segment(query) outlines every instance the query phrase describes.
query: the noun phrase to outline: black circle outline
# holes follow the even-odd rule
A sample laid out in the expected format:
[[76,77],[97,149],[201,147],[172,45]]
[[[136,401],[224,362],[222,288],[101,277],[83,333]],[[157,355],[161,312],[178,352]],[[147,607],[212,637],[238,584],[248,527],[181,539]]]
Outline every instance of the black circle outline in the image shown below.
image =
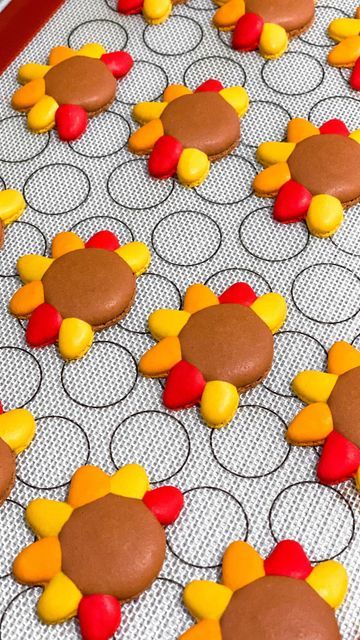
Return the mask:
[[[9,498],[7,498],[4,504],[9,503],[10,503],[14,504],[22,509],[25,514],[26,509],[21,503],[16,500]],[[6,574],[1,574],[0,576],[0,580],[7,578],[12,576],[12,570]],[[0,639],[1,637],[1,630],[2,618],[4,617],[4,613],[0,621]],[[36,537],[32,536],[34,541],[35,541]],[[24,520],[24,524],[26,528],[26,524]]]
[[[42,420],[57,418],[67,421],[79,428],[85,438],[86,443],[87,447],[87,453],[85,462],[77,464],[77,468],[84,465],[88,464],[90,457],[90,441],[88,436],[84,428],[78,423],[72,419],[67,416],[57,415],[45,415],[35,418],[36,424]],[[49,491],[66,487],[70,484],[73,473],[69,481],[53,486],[40,486],[34,485],[27,481],[21,478],[17,472],[16,479],[24,485],[32,489],[35,489],[41,491]]]
[[[89,178],[85,170],[78,166],[74,164],[67,162],[56,162],[52,163],[49,163],[40,167],[37,167],[27,178],[23,186],[23,194],[26,204],[34,211],[43,215],[56,216],[64,215],[74,211],[84,205],[89,198],[91,190],[91,183]],[[26,196],[26,189],[30,180],[39,172],[50,167],[56,167],[58,166],[69,167],[74,168],[85,176],[87,184],[87,191],[86,195],[76,206],[61,212],[53,213],[46,212],[36,208],[30,204]]]
[[75,140],[71,142],[68,142],[68,146],[70,147],[73,152],[82,157],[93,159],[107,158],[117,154],[127,146],[128,141],[131,134],[131,128],[129,123],[127,119],[121,114],[114,111],[110,109],[103,112],[101,117],[105,117],[109,114],[117,116],[125,122],[127,126],[128,131],[128,135],[123,145],[114,151],[103,154],[97,155],[91,155],[83,153],[74,148],[74,144],[80,140]]
[[[191,5],[191,0],[187,0],[184,2],[178,3],[176,3],[180,5],[185,4],[187,9],[194,10],[192,11],[207,12],[211,12],[215,9],[211,6],[208,8],[199,7],[195,7]],[[177,5],[174,6],[174,7],[175,8]]]
[[[300,40],[304,43],[310,46],[314,46],[320,48],[329,48],[334,46],[334,42],[327,45],[323,44],[319,44],[306,40],[303,36],[307,33],[308,29],[306,29],[306,31],[298,36],[299,40]],[[337,11],[341,12],[343,16],[347,17],[351,17],[347,13],[338,7],[336,7],[328,5],[320,5],[316,4],[315,7],[315,11],[317,11],[317,9],[334,9]],[[315,18],[314,22],[317,18],[315,14]],[[311,24],[309,28],[311,28]]]
[[205,284],[209,286],[212,286],[208,284],[212,278],[221,274],[225,272],[232,271],[241,271],[252,274],[260,278],[267,286],[270,292],[274,291],[268,280],[261,274],[252,269],[239,267],[237,266],[235,267],[226,267],[212,274],[205,280],[204,284]]
[[[41,236],[44,243],[44,248],[43,253],[37,255],[39,255],[46,256],[48,249],[48,244],[47,239],[45,235],[41,229],[36,225],[30,222],[25,221],[21,220],[15,220],[11,225],[12,228],[14,228],[14,225],[26,225],[30,227],[32,227],[38,231]],[[6,279],[11,278],[18,277],[17,273],[10,274],[6,274],[0,273],[0,279],[2,278]]]
[[126,209],[133,211],[143,211],[152,209],[158,206],[162,205],[169,199],[173,192],[175,187],[175,183],[174,179],[171,179],[171,186],[170,191],[163,200],[149,206],[138,207],[130,206],[126,204],[118,202],[111,193],[109,184],[112,177],[115,172],[120,168],[128,164],[136,162],[143,162],[142,158],[135,158],[126,161],[116,166],[110,173],[107,179],[106,186],[107,192],[112,201],[116,204]]
[[38,368],[39,372],[39,382],[37,387],[30,399],[20,406],[16,406],[16,408],[23,408],[32,402],[38,393],[40,389],[43,379],[43,374],[42,369],[40,364],[36,358],[33,353],[24,348],[10,345],[0,345],[0,351],[3,349],[10,349],[23,352],[31,356],[31,357],[35,362]]
[[[353,96],[349,96],[337,94],[335,95],[331,95],[321,99],[312,105],[308,113],[308,120],[314,124],[313,119],[312,121],[313,113],[313,112],[317,106],[321,105],[320,104],[329,100],[337,99],[341,99],[343,101],[347,101],[349,100],[355,102],[359,107],[360,101],[360,100],[359,100]],[[322,121],[325,122],[327,121]]]
[[[153,102],[158,100],[162,97],[165,90],[169,85],[169,77],[165,69],[158,64],[152,61],[141,59],[134,60],[134,65],[140,63],[148,64],[161,70],[165,78],[166,83],[164,87],[159,94],[154,97],[150,98],[150,101]],[[116,96],[114,101],[127,106],[132,106],[138,103],[138,101],[132,102],[128,102],[120,99]]]
[[[350,79],[353,68],[345,67],[340,67],[342,68],[338,68],[339,74],[344,82],[344,83],[348,88],[348,89],[352,90],[352,88],[350,84]],[[347,76],[347,72],[348,73],[350,72],[349,76]]]
[[306,314],[302,310],[298,305],[295,299],[294,293],[294,289],[297,279],[306,271],[315,267],[324,266],[328,267],[333,266],[343,269],[348,272],[357,279],[360,286],[360,276],[354,271],[347,267],[343,265],[332,262],[322,262],[309,265],[296,274],[293,280],[291,287],[290,295],[294,305],[298,312],[308,319],[319,324],[324,325],[334,325],[346,322],[356,317],[360,310],[360,302],[358,308],[351,316],[334,321],[325,321],[314,318]]
[[6,184],[4,179],[0,176],[0,190],[5,190],[6,188]]
[[[277,108],[286,113],[290,121],[292,117],[291,113],[282,105],[278,103],[273,100],[264,100],[258,99],[260,100],[251,100],[249,109],[252,105],[263,104],[271,105]],[[259,145],[257,144],[253,145],[245,142],[241,139],[240,138],[240,143],[245,147],[251,149],[257,149]]]
[[[209,485],[201,485],[190,488],[182,493],[184,497],[188,494],[200,490],[213,490],[218,491],[230,497],[236,502],[242,513],[245,521],[245,537],[241,539],[246,542],[248,538],[249,532],[249,519],[245,509],[241,502],[229,491],[222,488]],[[205,565],[192,563],[185,560],[174,551],[167,537],[166,543],[169,550],[173,556],[182,562],[186,565],[194,568],[203,569],[207,569],[220,568],[222,565],[222,561],[214,565]]]
[[[8,158],[0,157],[0,161],[9,164],[19,164],[32,161],[46,151],[50,143],[50,131],[47,132],[40,135],[39,138],[47,136],[47,139],[45,145],[42,150],[31,156],[20,160],[13,160]],[[0,119],[0,127],[3,122],[8,120],[16,118],[21,118],[24,122],[25,120],[24,116],[19,114],[13,114],[15,115],[10,115]],[[27,130],[26,135],[29,135],[29,132]]]
[[153,28],[153,25],[149,24],[146,25],[142,32],[142,39],[145,45],[151,52],[161,56],[166,57],[174,58],[179,56],[186,55],[196,50],[200,46],[204,39],[204,31],[200,23],[197,22],[194,18],[181,14],[173,14],[169,16],[166,22],[169,23],[170,20],[182,19],[190,21],[196,24],[200,31],[200,39],[198,43],[190,49],[179,53],[163,53],[151,47],[146,40],[146,34],[148,30]]
[[[220,206],[230,206],[242,203],[248,199],[253,196],[253,190],[251,185],[250,192],[242,198],[229,202],[218,201],[212,200],[200,193],[199,189],[207,182],[205,181],[198,186],[193,188],[197,196],[201,198],[203,201]],[[243,156],[237,153],[231,153],[218,160],[222,161],[233,158],[237,159],[242,160],[249,165],[253,169],[254,173],[254,179],[258,172],[258,171],[254,164],[249,160]]]
[[[303,336],[312,340],[317,343],[317,345],[321,347],[325,355],[325,361],[327,358],[327,354],[328,354],[327,350],[321,342],[315,337],[303,331],[297,330],[280,330],[274,334],[274,340],[277,336],[281,336],[287,334],[294,334]],[[288,398],[290,399],[295,398],[299,398],[293,393],[287,394],[281,393],[277,391],[272,390],[269,386],[266,385],[266,377],[262,384],[262,385],[266,390],[273,394],[282,398]]]
[[357,252],[347,250],[342,248],[340,245],[335,242],[334,236],[330,236],[330,240],[333,245],[340,251],[347,255],[355,257],[360,257],[360,250],[356,253]]
[[[217,221],[208,214],[203,212],[189,209],[183,209],[185,210],[174,211],[166,215],[158,221],[152,230],[151,235],[151,244],[154,251],[158,257],[166,263],[172,266],[184,267],[188,267],[197,266],[205,263],[212,259],[217,254],[221,247],[223,241],[223,237],[222,230],[220,226]],[[170,217],[179,214],[187,214],[187,213],[199,215],[207,218],[213,222],[217,229],[219,233],[219,240],[216,248],[214,252],[207,258],[194,263],[186,264],[169,261],[169,260],[164,258],[159,252],[154,241],[154,236],[156,231],[160,224],[166,220]]]
[[306,57],[310,58],[316,62],[320,66],[322,76],[320,82],[314,87],[305,91],[298,92],[294,93],[290,93],[279,89],[275,89],[266,81],[265,76],[265,67],[274,60],[265,60],[263,64],[260,72],[261,78],[267,88],[281,95],[286,96],[293,97],[307,95],[318,89],[323,83],[325,78],[325,70],[323,66],[319,60],[313,55],[307,52],[298,50],[296,51],[288,51],[283,54],[282,59],[286,56],[293,55],[302,55]]
[[41,587],[39,586],[30,586],[16,594],[7,604],[3,612],[2,613],[0,620],[0,640],[3,636],[2,635],[2,631],[4,620],[8,611],[18,598],[22,597],[21,596],[29,591],[40,590],[41,592]]
[[349,548],[355,537],[356,523],[354,511],[349,501],[339,490],[332,486],[317,481],[305,480],[303,481],[299,481],[283,488],[275,497],[268,513],[268,520],[270,532],[272,537],[277,544],[279,541],[276,537],[273,530],[272,517],[273,510],[275,505],[278,500],[287,490],[300,485],[316,485],[332,491],[348,506],[352,519],[352,529],[351,536],[347,544],[338,553],[327,558],[323,558],[322,560],[313,559],[309,559],[311,563],[318,563],[334,559],[338,557]]
[[249,212],[243,219],[240,224],[238,232],[239,234],[240,243],[247,253],[253,257],[260,260],[271,263],[279,263],[288,261],[293,259],[297,257],[307,249],[310,241],[310,233],[308,229],[307,225],[303,225],[307,233],[307,237],[304,246],[295,254],[282,258],[277,259],[265,258],[254,253],[249,249],[244,241],[243,234],[243,226],[250,216],[259,211],[266,209],[272,210],[272,206],[263,206],[255,209]]
[[110,10],[119,15],[119,13],[116,8],[114,8],[109,4],[109,0],[105,0],[105,3]]
[[216,55],[211,55],[209,56],[204,56],[194,61],[188,65],[183,74],[183,81],[184,85],[188,86],[186,79],[186,76],[191,68],[197,63],[205,60],[208,61],[216,59],[224,60],[229,61],[234,64],[242,70],[243,76],[243,83],[236,86],[246,87],[247,75],[245,70],[241,63],[234,59],[228,56]]
[[64,362],[62,366],[60,377],[61,377],[61,384],[66,395],[74,402],[78,405],[86,408],[95,409],[106,409],[117,405],[124,401],[131,393],[134,389],[136,385],[139,376],[138,371],[138,367],[137,362],[131,351],[121,344],[111,340],[94,340],[92,347],[97,344],[111,344],[121,349],[126,352],[130,357],[135,367],[135,378],[133,383],[131,387],[127,393],[121,398],[115,401],[108,404],[102,405],[89,405],[74,399],[70,394],[66,388],[64,380],[64,373],[66,367],[71,366],[71,362]]
[[[151,272],[146,272],[137,278],[137,283],[139,280],[139,278],[143,278],[145,276],[156,276],[162,279],[167,281],[173,285],[179,298],[179,303],[178,310],[182,309],[181,308],[182,302],[182,298],[180,290],[176,284],[171,279],[166,276],[162,274],[155,273],[150,271]],[[126,319],[127,315],[117,324],[123,330],[129,333],[139,335],[151,335],[149,330],[141,331],[133,329],[123,326],[122,322]],[[135,299],[135,305],[136,303],[136,297]]]
[[[213,442],[213,439],[217,432],[222,431],[220,430],[212,429],[210,435],[210,448],[213,456],[217,463],[221,467],[226,471],[236,477],[244,479],[254,479],[254,480],[266,477],[271,475],[279,470],[287,461],[289,457],[290,453],[292,449],[291,445],[285,441],[287,445],[287,451],[285,456],[278,466],[271,470],[265,473],[258,475],[252,475],[250,476],[241,474],[233,471],[220,462],[218,458],[215,453]],[[278,418],[284,427],[285,432],[287,428],[287,424],[283,418],[277,413],[273,410],[263,405],[246,404],[238,407],[238,413],[245,408],[250,408],[261,409],[269,412]],[[241,431],[239,434],[239,439],[241,436]],[[240,428],[236,426],[235,428]]]
[[182,429],[186,436],[187,442],[187,453],[185,459],[179,468],[169,476],[159,480],[150,480],[151,485],[167,482],[180,473],[186,465],[190,456],[191,450],[191,442],[189,434],[183,422],[173,415],[164,411],[150,409],[148,410],[142,410],[126,416],[122,420],[115,428],[111,436],[109,446],[109,452],[110,458],[115,469],[119,471],[120,467],[115,462],[112,448],[114,439],[117,432],[129,419],[145,414],[159,414],[168,417],[176,422]]
[[125,50],[128,43],[129,37],[127,31],[123,25],[119,23],[114,20],[112,20],[105,18],[97,18],[95,19],[87,20],[83,22],[76,25],[70,32],[68,36],[67,41],[68,46],[77,49],[71,45],[71,38],[76,32],[79,28],[89,24],[97,22],[106,23],[110,23],[115,25],[121,29],[125,34],[125,43],[122,49],[116,49],[123,51]]
[[97,214],[90,216],[89,216],[78,221],[68,230],[76,232],[74,231],[76,227],[83,223],[96,218],[104,218],[112,220],[116,222],[117,223],[119,223],[125,227],[129,233],[132,240],[130,241],[134,241],[134,235],[132,230],[128,225],[128,224],[118,218],[114,216]]

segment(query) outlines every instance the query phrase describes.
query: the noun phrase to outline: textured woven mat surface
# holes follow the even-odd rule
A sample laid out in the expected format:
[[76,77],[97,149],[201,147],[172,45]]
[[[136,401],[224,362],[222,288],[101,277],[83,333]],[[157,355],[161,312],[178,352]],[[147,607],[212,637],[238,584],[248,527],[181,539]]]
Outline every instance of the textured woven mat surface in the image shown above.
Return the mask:
[[[337,557],[350,571],[350,592],[339,616],[344,640],[359,639],[360,561],[359,496],[350,482],[330,489],[315,481],[316,450],[289,448],[284,439],[285,426],[302,404],[291,395],[289,383],[296,371],[306,368],[325,369],[326,351],[336,339],[346,339],[360,347],[360,260],[359,205],[346,213],[345,223],[331,241],[309,237],[305,225],[280,226],[272,222],[270,204],[251,195],[251,181],[258,168],[255,158],[256,144],[268,139],[282,140],[289,117],[306,116],[317,125],[332,117],[342,118],[351,129],[360,127],[360,100],[348,89],[346,74],[325,65],[330,43],[324,30],[334,17],[354,13],[354,1],[318,3],[315,25],[302,37],[290,43],[289,52],[276,62],[266,62],[256,53],[241,55],[229,48],[229,35],[218,35],[210,23],[214,8],[210,0],[193,0],[177,7],[165,25],[148,28],[140,16],[127,18],[114,12],[115,0],[69,0],[3,76],[0,83],[0,185],[23,190],[28,204],[25,216],[8,231],[5,250],[0,253],[0,395],[6,409],[26,405],[37,417],[37,435],[32,445],[18,460],[18,480],[10,498],[0,510],[0,640],[79,638],[75,621],[50,628],[39,623],[34,610],[41,590],[18,586],[9,575],[13,556],[33,538],[24,523],[24,506],[35,496],[63,499],[73,471],[88,461],[110,472],[130,460],[146,465],[153,483],[172,482],[186,491],[186,507],[180,521],[168,530],[169,549],[161,577],[149,592],[124,609],[123,625],[116,637],[131,640],[174,640],[191,622],[181,603],[182,587],[193,578],[217,579],[222,553],[231,539],[246,538],[266,555],[278,539],[296,536],[314,561]],[[161,383],[138,377],[136,362],[152,342],[146,331],[146,317],[152,309],[167,306],[179,309],[186,287],[194,281],[206,281],[219,293],[235,280],[247,280],[259,294],[276,289],[286,296],[290,310],[287,322],[275,339],[276,355],[273,370],[263,385],[242,397],[242,407],[229,427],[215,433],[203,425],[195,409],[169,415],[161,406]],[[110,228],[125,242],[135,238],[151,245],[153,259],[149,273],[139,279],[136,305],[123,323],[100,334],[89,355],[82,361],[64,366],[54,347],[31,352],[25,345],[23,325],[9,316],[6,303],[20,284],[15,274],[16,257],[24,253],[47,253],[54,233],[72,228],[86,238],[100,228]],[[206,183],[191,192],[170,181],[149,181],[144,159],[136,159],[125,149],[132,125],[131,107],[134,102],[159,98],[168,83],[185,81],[192,88],[211,75],[226,84],[244,84],[253,102],[242,124],[242,143],[233,155],[214,166]],[[44,63],[51,46],[68,43],[75,48],[89,41],[100,41],[108,50],[127,49],[137,61],[129,76],[119,86],[117,99],[108,113],[92,121],[84,138],[70,145],[60,143],[55,134],[35,136],[26,131],[24,116],[14,114],[9,105],[18,66],[31,60]]]

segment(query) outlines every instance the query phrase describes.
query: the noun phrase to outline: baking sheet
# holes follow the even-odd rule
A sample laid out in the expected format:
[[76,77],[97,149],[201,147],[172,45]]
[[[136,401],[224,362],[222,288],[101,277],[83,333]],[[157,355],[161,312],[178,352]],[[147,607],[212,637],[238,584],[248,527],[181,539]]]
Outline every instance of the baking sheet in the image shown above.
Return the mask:
[[[353,15],[355,4],[350,1],[318,3],[315,24],[304,36],[290,43],[289,52],[276,62],[265,62],[256,52],[241,55],[229,48],[229,36],[211,28],[214,7],[209,0],[192,0],[176,7],[166,24],[151,29],[140,16],[126,17],[115,13],[115,0],[69,0],[1,78],[0,118],[0,185],[23,190],[28,206],[25,216],[8,230],[5,249],[0,253],[0,390],[5,409],[26,405],[37,417],[37,435],[31,447],[18,458],[18,480],[10,498],[0,510],[0,640],[79,638],[76,620],[50,628],[39,623],[34,609],[41,590],[17,585],[10,576],[11,562],[18,551],[33,539],[24,522],[24,506],[36,496],[64,499],[71,476],[78,466],[90,461],[110,472],[130,460],[146,465],[153,484],[171,482],[186,492],[185,509],[178,523],[168,529],[168,555],[160,577],[150,591],[123,609],[123,623],[115,638],[173,640],[192,623],[181,602],[182,587],[193,578],[218,579],[222,554],[231,539],[246,538],[263,554],[269,553],[276,539],[296,537],[314,561],[336,557],[345,564],[350,576],[350,592],[338,615],[344,640],[357,640],[360,634],[359,609],[360,571],[359,496],[350,482],[329,488],[318,483],[314,472],[319,453],[314,449],[289,448],[284,439],[285,426],[302,405],[291,394],[289,384],[296,371],[306,368],[325,369],[326,351],[335,340],[345,339],[360,347],[360,260],[359,205],[347,212],[343,226],[331,240],[310,237],[304,224],[281,226],[272,221],[270,203],[251,195],[251,180],[259,168],[255,159],[256,145],[267,139],[282,140],[289,117],[308,117],[316,124],[337,116],[353,129],[360,127],[360,101],[347,85],[348,73],[325,65],[331,43],[324,32],[329,21],[340,15]],[[213,432],[201,422],[197,409],[168,413],[161,405],[161,383],[138,376],[136,362],[152,342],[146,331],[146,317],[152,310],[166,305],[178,309],[187,286],[196,281],[207,282],[218,293],[237,280],[247,280],[259,294],[278,289],[287,299],[290,314],[281,332],[275,337],[276,355],[273,370],[263,385],[243,396],[241,408],[228,428]],[[103,227],[115,231],[124,243],[134,238],[149,243],[153,256],[150,271],[139,279],[136,305],[120,325],[98,334],[95,344],[86,359],[64,365],[54,347],[31,351],[25,344],[23,325],[8,315],[7,302],[20,283],[15,274],[16,257],[24,253],[46,253],[56,232],[73,229],[85,238]],[[245,86],[253,102],[242,124],[242,143],[230,157],[213,166],[208,181],[192,192],[171,181],[150,181],[144,159],[137,159],[125,149],[129,132],[134,128],[130,109],[136,101],[158,99],[169,82],[186,82],[192,89],[208,77]],[[59,142],[55,133],[37,136],[26,131],[25,120],[8,106],[20,64],[30,61],[44,62],[51,47],[62,43],[77,47],[88,41],[100,41],[108,50],[127,49],[137,61],[129,76],[119,84],[117,99],[108,113],[92,121],[83,139],[69,145]]]

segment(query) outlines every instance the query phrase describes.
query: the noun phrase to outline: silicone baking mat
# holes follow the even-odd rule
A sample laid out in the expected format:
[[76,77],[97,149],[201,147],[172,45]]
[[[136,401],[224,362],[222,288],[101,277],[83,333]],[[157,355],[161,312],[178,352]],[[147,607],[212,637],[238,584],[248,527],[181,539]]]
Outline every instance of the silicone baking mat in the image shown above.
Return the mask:
[[[90,461],[110,472],[130,460],[145,464],[153,484],[171,482],[185,490],[185,509],[178,523],[169,528],[167,558],[160,577],[149,592],[124,608],[123,624],[116,637],[131,640],[173,640],[191,624],[181,600],[183,586],[192,578],[218,578],[222,553],[231,539],[247,539],[266,555],[282,537],[297,537],[314,562],[336,557],[345,564],[350,576],[350,591],[339,616],[344,640],[359,640],[360,568],[359,496],[350,482],[330,488],[316,481],[317,450],[288,447],[284,439],[285,426],[302,404],[291,395],[289,382],[297,371],[306,368],[325,369],[326,351],[335,340],[345,339],[360,347],[360,260],[359,205],[346,213],[345,223],[332,239],[320,240],[309,236],[305,225],[280,226],[272,221],[270,203],[251,194],[251,182],[258,168],[255,158],[256,145],[266,139],[282,140],[289,117],[303,116],[318,124],[332,117],[342,118],[351,129],[360,127],[360,100],[348,87],[346,73],[325,65],[330,45],[325,26],[336,16],[354,14],[354,1],[318,3],[315,25],[302,37],[290,43],[289,51],[277,62],[266,62],[256,53],[238,55],[229,46],[229,35],[220,34],[210,25],[214,7],[210,0],[192,0],[175,8],[170,19],[162,27],[147,27],[140,16],[126,18],[115,13],[115,0],[68,0],[1,78],[0,163],[1,185],[23,190],[28,206],[25,216],[8,230],[5,249],[1,252],[0,387],[5,410],[26,405],[37,417],[37,435],[32,445],[18,460],[18,480],[10,498],[0,510],[1,640],[78,638],[76,621],[49,628],[38,622],[34,608],[41,589],[28,589],[15,583],[10,575],[12,558],[32,537],[24,522],[24,506],[35,496],[63,499],[71,476],[78,466]],[[179,308],[186,286],[195,281],[208,282],[218,293],[236,280],[247,280],[259,294],[276,289],[286,296],[290,312],[283,330],[275,337],[276,355],[273,370],[263,385],[242,397],[242,407],[228,428],[213,432],[202,423],[196,409],[168,414],[161,405],[161,383],[138,376],[136,362],[152,342],[146,331],[146,318],[151,310],[164,306]],[[20,284],[14,272],[18,254],[47,252],[56,231],[74,229],[85,238],[100,228],[110,228],[125,242],[135,238],[149,243],[153,254],[150,272],[139,279],[137,302],[123,323],[100,334],[87,358],[64,365],[54,347],[31,351],[25,344],[23,326],[7,313],[7,301]],[[208,180],[196,190],[186,190],[173,181],[151,181],[147,176],[145,159],[132,156],[125,147],[132,124],[131,107],[136,101],[157,99],[169,83],[184,81],[193,88],[211,75],[227,85],[244,84],[251,98],[250,110],[242,123],[242,143],[230,157],[213,166]],[[44,62],[51,46],[67,43],[75,48],[89,41],[101,41],[109,51],[126,48],[136,60],[133,70],[119,86],[117,99],[108,113],[92,121],[82,140],[69,144],[59,143],[56,134],[32,135],[26,129],[24,117],[13,112],[9,105],[18,66],[31,60]]]

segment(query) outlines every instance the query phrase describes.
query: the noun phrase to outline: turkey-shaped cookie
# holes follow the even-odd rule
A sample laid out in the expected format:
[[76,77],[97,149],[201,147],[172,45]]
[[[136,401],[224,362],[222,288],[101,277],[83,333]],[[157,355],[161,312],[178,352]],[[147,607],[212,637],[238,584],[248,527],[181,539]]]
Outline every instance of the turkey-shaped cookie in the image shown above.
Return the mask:
[[258,49],[264,58],[273,59],[281,57],[287,49],[289,40],[302,34],[310,27],[314,19],[315,9],[314,0],[303,0],[299,2],[295,0],[213,0],[220,7],[216,12],[213,19],[214,25],[219,29],[225,31],[233,31],[232,42],[233,48],[240,51],[250,51]]
[[269,293],[258,297],[248,283],[240,282],[232,285],[218,297],[210,288],[202,284],[194,284],[187,289],[182,310],[160,309],[151,314],[148,321],[150,331],[158,343],[140,358],[139,369],[147,377],[167,377],[163,398],[164,405],[170,409],[181,409],[200,404],[201,415],[209,426],[219,428],[227,424],[234,416],[238,408],[239,394],[259,384],[271,369],[273,357],[273,333],[279,330],[286,318],[286,302],[279,293]]
[[276,197],[274,209],[274,218],[281,223],[291,223],[305,220],[311,233],[319,237],[328,237],[334,234],[343,221],[343,210],[360,202],[360,129],[350,132],[345,123],[338,119],[329,120],[319,127],[302,118],[295,118],[289,122],[287,130],[287,140],[279,142],[264,142],[257,149],[257,159],[266,168],[255,177],[253,185],[256,195],[263,197]]
[[127,464],[110,477],[98,467],[88,465],[78,469],[72,478],[66,503],[42,498],[32,500],[26,510],[26,520],[39,539],[19,553],[13,564],[13,572],[16,579],[23,584],[44,586],[44,590],[39,600],[37,610],[42,621],[48,624],[60,623],[78,615],[83,640],[108,640],[113,637],[121,622],[121,604],[137,597],[151,586],[161,570],[165,558],[166,538],[164,527],[174,522],[178,517],[183,506],[183,496],[176,487],[166,486],[151,490],[146,472],[139,464]]
[[9,306],[11,313],[17,317],[29,320],[26,331],[26,341],[32,347],[42,347],[58,342],[60,354],[66,361],[82,357],[92,345],[94,333],[118,323],[129,311],[134,301],[136,290],[136,277],[142,274],[148,268],[150,261],[150,253],[146,245],[140,242],[131,242],[121,246],[117,237],[110,231],[104,230],[98,232],[85,242],[74,232],[61,232],[54,237],[52,244],[52,257],[31,254],[20,257],[16,263],[20,279],[26,284],[11,297]]
[[198,620],[197,624],[182,635],[181,640],[342,640],[333,609],[339,608],[346,594],[348,580],[345,568],[338,561],[330,560],[312,567],[301,545],[293,540],[285,540],[277,544],[268,558],[263,560],[256,550],[246,542],[238,541],[231,543],[225,552],[222,567],[222,584],[198,580],[190,583],[184,590],[184,601],[191,614]]
[[308,404],[293,420],[287,431],[287,439],[293,444],[307,446],[324,444],[317,470],[319,479],[324,483],[335,484],[351,478],[355,479],[358,488],[360,491],[360,352],[353,346],[344,341],[333,343],[328,354],[328,371],[324,372],[310,370],[301,372],[293,379],[292,388],[299,398]]
[[78,50],[63,46],[58,46],[52,49],[49,56],[48,64],[30,63],[23,65],[18,71],[18,80],[23,86],[12,95],[12,107],[19,111],[27,112],[27,121],[29,129],[36,133],[44,133],[56,127],[60,138],[65,141],[71,141],[79,138],[86,131],[88,119],[99,115],[111,105],[115,98],[117,87],[117,80],[124,77],[130,70],[134,62],[128,53],[121,51],[108,53],[100,43],[87,43]]

